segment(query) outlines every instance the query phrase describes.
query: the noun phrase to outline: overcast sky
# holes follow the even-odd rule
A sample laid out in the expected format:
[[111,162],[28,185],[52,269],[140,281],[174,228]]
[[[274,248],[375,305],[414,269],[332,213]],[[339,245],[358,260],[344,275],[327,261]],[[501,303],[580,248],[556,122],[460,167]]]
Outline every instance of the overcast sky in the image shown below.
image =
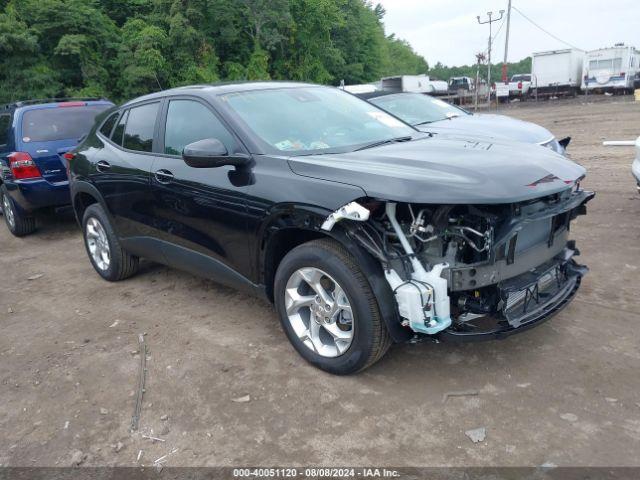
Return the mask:
[[[486,50],[488,41],[488,25],[478,25],[476,16],[480,14],[482,20],[486,19],[486,12],[492,11],[498,16],[499,9],[506,9],[507,0],[377,0],[387,11],[385,22],[387,34],[394,33],[399,37],[408,40],[416,51],[425,57],[430,64],[440,61],[449,66],[475,63],[475,53]],[[620,41],[640,48],[640,0],[513,0],[512,5],[518,8],[529,18],[562,40],[586,50],[610,46]],[[512,11],[508,61],[518,61],[534,52],[568,47],[544,33],[527,21],[516,11]],[[492,61],[501,62],[503,57],[506,26],[503,26],[495,40]],[[494,35],[501,23],[493,23]]]

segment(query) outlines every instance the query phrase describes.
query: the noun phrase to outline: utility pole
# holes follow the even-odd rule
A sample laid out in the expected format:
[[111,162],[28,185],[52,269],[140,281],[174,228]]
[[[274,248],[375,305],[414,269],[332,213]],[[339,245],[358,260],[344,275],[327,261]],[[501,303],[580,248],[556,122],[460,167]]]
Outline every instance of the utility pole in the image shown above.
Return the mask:
[[506,23],[506,34],[504,54],[504,59],[502,69],[502,81],[506,83],[508,80],[507,64],[508,58],[508,49],[510,29],[511,4],[511,0],[508,0],[507,14]]
[[500,10],[500,18],[492,18],[493,12],[491,11],[487,12],[488,20],[484,21],[480,21],[480,16],[477,16],[477,20],[480,25],[489,24],[488,51],[488,70],[487,77],[488,87],[487,100],[490,106],[491,102],[491,62],[492,40],[492,23],[499,21],[503,18],[504,10]]
[[475,97],[474,108],[477,112],[478,106],[478,97],[480,85],[480,65],[485,61],[485,56],[483,52],[479,52],[481,53],[476,54],[476,61],[477,67],[476,71],[475,92]]

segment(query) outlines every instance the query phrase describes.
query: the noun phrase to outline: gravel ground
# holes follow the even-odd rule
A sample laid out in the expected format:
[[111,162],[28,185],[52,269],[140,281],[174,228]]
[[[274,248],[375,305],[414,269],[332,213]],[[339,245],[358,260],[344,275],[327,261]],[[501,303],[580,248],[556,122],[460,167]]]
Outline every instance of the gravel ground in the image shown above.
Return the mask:
[[[442,344],[395,345],[381,362],[360,375],[343,378],[331,376],[305,364],[287,342],[271,305],[201,279],[157,265],[146,264],[138,276],[115,285],[102,281],[90,266],[73,218],[61,216],[43,221],[38,234],[19,240],[0,227],[0,464],[6,466],[147,465],[167,453],[166,466],[268,465],[511,466],[551,464],[573,466],[640,465],[640,328],[640,249],[639,198],[630,174],[632,148],[602,148],[602,139],[634,139],[640,132],[640,104],[621,98],[590,98],[588,104],[581,100],[508,106],[502,112],[547,126],[559,137],[572,134],[571,156],[590,170],[583,187],[598,191],[587,216],[579,218],[572,233],[582,252],[581,260],[592,269],[576,299],[566,310],[545,325],[503,341],[468,345]],[[129,434],[140,357],[136,340],[143,332],[149,347],[147,386],[141,415],[141,433]],[[474,444],[464,431],[485,427],[485,439]],[[478,395],[442,399],[447,392],[477,390]],[[163,438],[154,443],[141,434]]]

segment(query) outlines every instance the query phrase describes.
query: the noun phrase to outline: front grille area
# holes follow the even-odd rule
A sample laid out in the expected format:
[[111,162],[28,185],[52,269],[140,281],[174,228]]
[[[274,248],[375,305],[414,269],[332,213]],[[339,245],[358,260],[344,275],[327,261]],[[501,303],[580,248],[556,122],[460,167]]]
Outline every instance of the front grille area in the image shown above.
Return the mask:
[[567,267],[569,262],[555,259],[550,262],[533,270],[501,284],[500,291],[503,302],[502,314],[512,328],[517,328],[531,319],[540,315],[560,302],[574,290],[575,285],[578,280],[576,274],[570,274]]

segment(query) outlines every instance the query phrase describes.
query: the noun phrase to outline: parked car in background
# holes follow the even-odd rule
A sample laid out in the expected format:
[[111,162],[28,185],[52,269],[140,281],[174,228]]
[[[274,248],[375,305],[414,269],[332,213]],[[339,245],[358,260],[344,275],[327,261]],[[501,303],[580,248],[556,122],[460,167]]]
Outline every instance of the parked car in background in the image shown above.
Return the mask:
[[34,214],[39,210],[64,206],[71,203],[69,192],[66,161],[63,157],[69,150],[78,144],[79,140],[89,132],[97,115],[114,106],[109,100],[82,99],[78,100],[42,100],[17,102],[0,107],[0,202],[7,227],[15,236],[24,236],[37,229]]
[[525,98],[529,96],[531,92],[532,84],[532,74],[518,74],[512,76],[509,85],[509,96],[512,97]]
[[469,77],[452,77],[449,81],[449,91],[454,93],[461,90],[471,92],[475,90],[475,83],[473,79]]
[[534,53],[532,57],[532,68],[533,88],[537,96],[553,96],[568,95],[575,96],[580,89],[582,78],[582,74],[585,55],[584,51],[576,49],[565,49]]
[[381,92],[359,94],[358,96],[381,108],[422,131],[435,134],[453,134],[466,138],[501,139],[536,144],[549,148],[557,153],[566,154],[566,148],[570,141],[570,136],[558,141],[553,134],[543,127],[536,124],[497,114],[475,114],[437,98],[433,98],[427,95],[404,93],[396,94]]
[[285,82],[266,82],[176,88],[138,98],[121,106],[93,128],[87,139],[72,152],[70,174],[72,203],[82,229],[88,257],[98,274],[111,282],[133,276],[142,257],[202,275],[273,301],[286,335],[300,355],[315,366],[337,375],[360,371],[382,358],[391,343],[432,338],[466,340],[498,338],[523,331],[544,321],[567,305],[578,289],[586,268],[575,263],[576,247],[569,239],[569,225],[594,195],[578,186],[586,170],[552,151],[524,144],[473,142],[424,134],[375,106],[337,88]]

